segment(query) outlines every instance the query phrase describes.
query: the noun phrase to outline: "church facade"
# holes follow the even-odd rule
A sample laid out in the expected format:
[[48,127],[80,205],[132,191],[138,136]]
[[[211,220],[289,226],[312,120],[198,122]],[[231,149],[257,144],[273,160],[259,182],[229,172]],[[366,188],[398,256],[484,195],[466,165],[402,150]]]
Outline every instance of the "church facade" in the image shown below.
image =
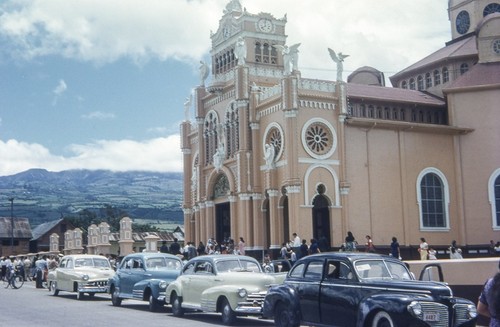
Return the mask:
[[[226,6],[217,31],[212,34],[211,65],[201,62],[199,86],[195,88],[192,100],[185,102],[186,119],[181,125],[181,146],[184,163],[184,218],[185,240],[199,242],[214,238],[219,242],[243,237],[249,253],[278,249],[296,233],[303,239],[320,239],[333,248],[338,248],[350,230],[363,245],[365,235],[371,235],[375,244],[389,245],[394,235],[403,248],[416,247],[423,236],[432,245],[447,247],[453,239],[462,245],[481,245],[500,238],[500,134],[498,127],[500,120],[500,6],[498,2],[484,0],[448,2],[453,39],[441,49],[390,78],[394,87],[385,87],[384,74],[371,67],[362,67],[351,74],[346,82],[342,81],[342,64],[345,56],[327,48],[337,68],[337,79],[330,81],[307,79],[301,76],[298,55],[299,44],[287,45],[285,31],[287,17],[277,18],[267,13],[252,14],[243,9],[239,1],[233,0]],[[192,120],[188,115],[192,105],[195,115]],[[468,28],[462,26],[468,16]]]

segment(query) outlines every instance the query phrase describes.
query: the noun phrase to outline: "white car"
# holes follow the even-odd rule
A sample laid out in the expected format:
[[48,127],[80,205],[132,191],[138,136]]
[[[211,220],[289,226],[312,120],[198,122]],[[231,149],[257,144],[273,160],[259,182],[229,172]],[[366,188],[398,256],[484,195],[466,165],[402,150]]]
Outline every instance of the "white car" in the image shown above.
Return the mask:
[[81,300],[86,292],[91,297],[98,293],[106,293],[107,289],[108,281],[115,273],[111,266],[109,261],[106,257],[99,255],[90,255],[83,254],[79,255],[68,255],[63,257],[60,262],[59,267],[53,270],[49,271],[48,278],[48,287],[50,292],[55,296],[59,295],[59,291],[76,292],[77,299]]

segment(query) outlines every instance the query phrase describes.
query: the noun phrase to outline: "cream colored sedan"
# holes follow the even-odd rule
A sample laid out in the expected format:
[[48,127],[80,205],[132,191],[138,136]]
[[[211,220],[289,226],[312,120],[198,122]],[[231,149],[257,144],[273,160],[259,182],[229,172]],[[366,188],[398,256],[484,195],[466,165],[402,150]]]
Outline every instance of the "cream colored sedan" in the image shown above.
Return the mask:
[[106,293],[107,289],[108,281],[115,273],[106,257],[99,255],[88,255],[83,254],[79,255],[67,255],[62,258],[59,265],[56,269],[49,271],[48,278],[48,288],[52,295],[57,296],[60,291],[76,292],[77,299],[81,300],[86,292],[91,297],[98,293]]

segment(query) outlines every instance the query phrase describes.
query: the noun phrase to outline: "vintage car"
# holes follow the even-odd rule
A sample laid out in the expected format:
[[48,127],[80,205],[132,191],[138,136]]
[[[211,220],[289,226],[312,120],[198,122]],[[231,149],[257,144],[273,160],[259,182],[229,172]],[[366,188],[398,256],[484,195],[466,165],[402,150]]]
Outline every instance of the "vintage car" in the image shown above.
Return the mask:
[[47,280],[48,288],[52,295],[57,296],[60,291],[76,292],[77,299],[81,300],[86,292],[91,297],[98,293],[106,293],[107,289],[108,281],[115,273],[111,266],[109,261],[106,257],[99,255],[93,255],[81,254],[79,255],[67,255],[62,258],[58,267],[49,271]]
[[226,325],[232,325],[235,321],[237,316],[244,316],[251,315],[260,316],[263,302],[267,290],[271,285],[280,283],[285,279],[285,274],[266,274],[257,260],[251,257],[242,255],[207,255],[193,258],[186,263],[180,276],[166,288],[166,302],[172,305],[172,312],[174,316],[180,317],[188,310],[222,313],[222,322]]
[[165,304],[165,291],[168,284],[174,280],[180,275],[182,268],[182,262],[180,258],[171,254],[159,253],[145,253],[139,253],[131,254],[123,258],[114,276],[109,281],[109,291],[111,295],[111,301],[114,306],[120,306],[123,299],[133,299],[149,301],[149,311],[155,311]]
[[298,326],[302,324],[310,326],[370,326],[374,327],[389,326],[474,326],[477,318],[476,305],[471,301],[453,296],[451,289],[444,283],[437,282],[417,281],[404,263],[390,256],[367,253],[332,252],[313,255],[302,258],[296,263],[288,274],[283,284],[271,287],[266,295],[263,307],[263,317],[274,318],[275,326]]

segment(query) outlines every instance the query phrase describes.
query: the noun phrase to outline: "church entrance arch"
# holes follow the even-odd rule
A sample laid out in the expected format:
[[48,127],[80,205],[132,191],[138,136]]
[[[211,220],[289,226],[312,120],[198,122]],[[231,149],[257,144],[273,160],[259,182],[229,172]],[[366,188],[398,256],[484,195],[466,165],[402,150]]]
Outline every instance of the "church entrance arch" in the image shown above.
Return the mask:
[[213,196],[215,204],[215,235],[216,241],[220,244],[227,240],[231,237],[231,215],[230,204],[227,200],[230,193],[230,188],[228,179],[225,174],[220,174],[216,179],[213,188]]
[[329,212],[330,200],[324,194],[324,186],[319,184],[318,189],[318,195],[314,198],[313,203],[312,215],[313,229],[313,236],[318,242],[322,251],[329,250],[331,246],[330,219],[330,210]]

